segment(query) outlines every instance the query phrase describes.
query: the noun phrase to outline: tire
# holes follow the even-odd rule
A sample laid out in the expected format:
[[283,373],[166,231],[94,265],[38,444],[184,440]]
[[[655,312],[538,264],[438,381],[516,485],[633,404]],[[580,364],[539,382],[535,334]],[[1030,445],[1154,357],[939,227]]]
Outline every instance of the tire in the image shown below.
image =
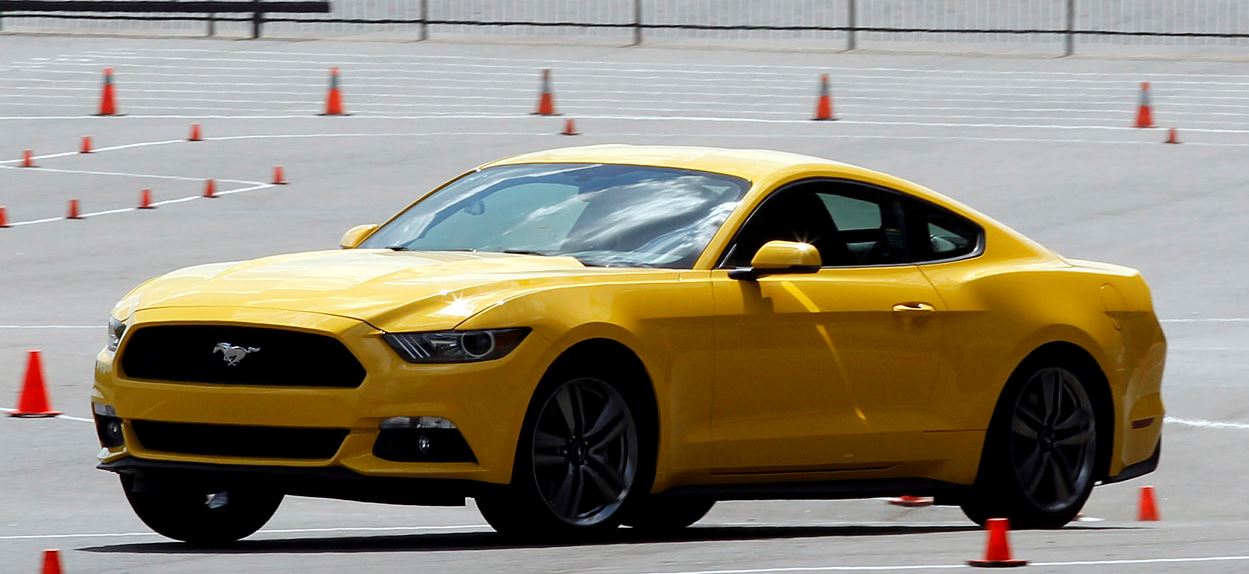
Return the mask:
[[529,538],[558,536],[567,537],[607,531],[620,526],[624,510],[649,488],[653,473],[652,458],[642,439],[647,436],[639,423],[640,401],[627,387],[602,374],[582,372],[552,377],[540,386],[531,402],[519,440],[511,485],[503,491],[477,497],[477,504],[486,521],[502,534]]
[[255,488],[230,488],[224,491],[213,488],[200,488],[157,479],[142,480],[142,488],[136,489],[136,479],[130,475],[121,475],[123,491],[138,517],[153,530],[166,537],[193,544],[214,545],[234,542],[255,533],[273,516],[284,497],[281,493]]
[[1026,362],[1008,382],[990,426],[976,484],[961,506],[967,517],[981,525],[990,518],[1008,518],[1013,528],[1060,528],[1075,518],[1091,493],[1096,477],[1100,424],[1096,415],[1097,409],[1086,386],[1095,380],[1056,360]]
[[652,496],[638,501],[624,520],[625,524],[635,529],[650,532],[671,532],[689,527],[704,517],[715,504],[714,500],[698,498],[673,498]]

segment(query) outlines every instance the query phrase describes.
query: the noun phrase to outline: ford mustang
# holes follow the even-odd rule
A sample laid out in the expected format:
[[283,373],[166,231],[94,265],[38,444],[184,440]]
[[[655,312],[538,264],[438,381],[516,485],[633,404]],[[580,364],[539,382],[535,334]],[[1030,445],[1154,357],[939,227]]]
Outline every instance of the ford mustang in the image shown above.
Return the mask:
[[683,528],[701,519],[717,501],[739,499],[830,499],[912,494],[959,506],[972,521],[1005,516],[1018,527],[1057,528],[1074,519],[1095,486],[1151,473],[1158,463],[1164,410],[1160,392],[1166,345],[1145,283],[1135,269],[1065,258],[965,205],[921,186],[871,170],[813,157],[771,151],[612,145],[562,149],[508,158],[473,169],[425,195],[383,224],[351,228],[337,249],[191,267],[150,280],[126,295],[111,312],[108,343],[97,358],[92,405],[101,446],[99,468],[119,474],[123,491],[139,518],[163,536],[194,543],[226,543],[257,532],[288,495],[425,505],[461,505],[472,497],[488,523],[502,533],[566,537],[626,526],[655,530]]

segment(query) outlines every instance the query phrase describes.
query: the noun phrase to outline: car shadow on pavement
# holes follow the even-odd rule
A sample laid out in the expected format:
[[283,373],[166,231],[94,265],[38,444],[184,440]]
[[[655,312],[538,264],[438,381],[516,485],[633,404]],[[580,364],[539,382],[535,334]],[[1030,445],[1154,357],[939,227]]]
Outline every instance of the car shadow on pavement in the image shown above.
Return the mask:
[[[667,535],[657,535],[622,529],[599,535],[575,540],[533,541],[506,537],[492,532],[386,535],[245,540],[229,545],[203,546],[171,542],[135,543],[82,547],[80,551],[102,553],[203,554],[252,554],[453,551],[465,551],[620,544],[650,544],[832,537],[889,536],[980,531],[979,526],[969,525],[912,525],[758,526],[718,526],[694,527]],[[1088,530],[1119,529],[1124,527],[1081,525],[1072,529]]]

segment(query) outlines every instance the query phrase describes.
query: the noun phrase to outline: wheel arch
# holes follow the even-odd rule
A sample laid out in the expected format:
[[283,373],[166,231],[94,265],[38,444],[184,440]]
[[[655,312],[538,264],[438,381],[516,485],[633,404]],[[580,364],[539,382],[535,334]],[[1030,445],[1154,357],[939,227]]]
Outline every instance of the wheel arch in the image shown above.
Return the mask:
[[[1039,364],[1056,364],[1075,370],[1093,402],[1098,431],[1097,454],[1095,461],[1095,480],[1102,480],[1108,476],[1114,448],[1117,427],[1113,394],[1109,379],[1094,355],[1083,346],[1067,340],[1054,340],[1037,346],[1018,362],[1002,387],[995,405],[990,428],[994,428],[1005,411],[1004,400],[1009,395],[1013,385],[1022,384],[1020,373]],[[982,465],[985,452],[982,448]]]
[[643,431],[643,440],[650,453],[644,487],[650,488],[661,454],[661,430],[659,408],[654,380],[642,359],[631,347],[615,339],[604,337],[594,337],[581,340],[561,350],[547,368],[530,398],[523,424],[529,425],[535,409],[534,401],[550,385],[558,384],[563,374],[588,369],[606,370],[624,375],[622,379],[637,382],[622,388],[631,404],[642,407],[642,412],[636,414],[639,430]]

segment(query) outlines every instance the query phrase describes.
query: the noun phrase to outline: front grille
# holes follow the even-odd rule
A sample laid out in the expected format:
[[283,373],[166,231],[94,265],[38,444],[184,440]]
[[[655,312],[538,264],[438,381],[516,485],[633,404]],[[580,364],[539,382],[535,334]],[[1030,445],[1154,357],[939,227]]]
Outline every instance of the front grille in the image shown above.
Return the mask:
[[135,420],[130,422],[138,441],[146,450],[180,454],[268,458],[303,459],[328,459],[334,456],[349,431],[345,429],[270,427],[158,422],[154,421]]
[[365,377],[365,369],[344,345],[332,337],[302,332],[253,327],[180,325],[139,327],[130,336],[120,360],[121,370],[127,378],[179,382],[272,386],[358,387]]

